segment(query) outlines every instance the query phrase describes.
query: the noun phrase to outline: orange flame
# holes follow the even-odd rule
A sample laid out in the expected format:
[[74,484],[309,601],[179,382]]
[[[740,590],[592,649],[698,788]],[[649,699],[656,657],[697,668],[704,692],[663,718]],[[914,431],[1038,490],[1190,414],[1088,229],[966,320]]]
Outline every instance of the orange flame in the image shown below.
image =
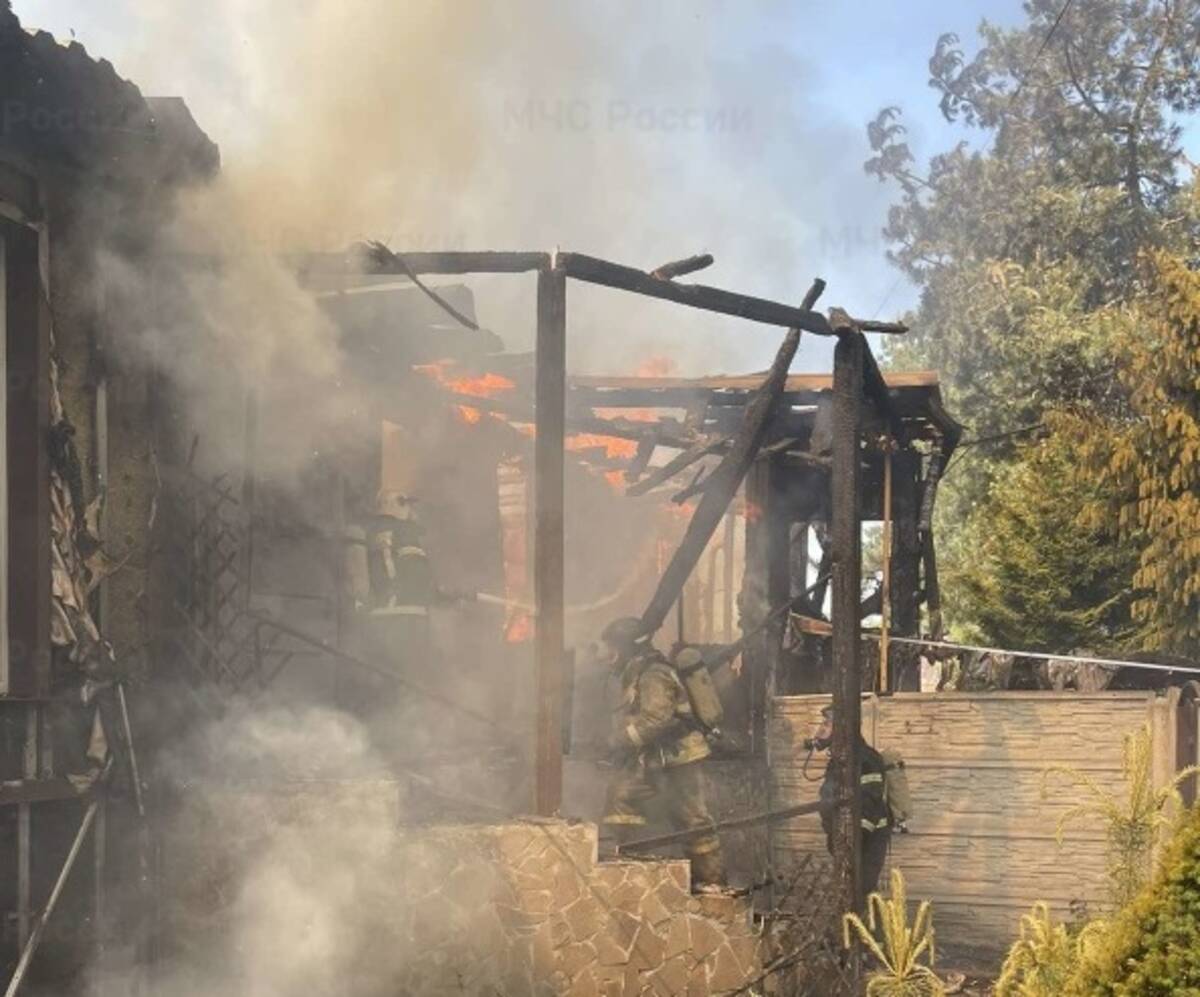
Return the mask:
[[631,440],[603,435],[584,433],[570,435],[565,441],[566,450],[578,451],[603,448],[607,457],[614,459],[629,459],[635,456],[637,451],[637,443]]
[[521,643],[531,640],[534,635],[534,625],[532,615],[522,610],[516,610],[506,624],[504,638],[507,643],[514,644]]
[[673,358],[665,356],[653,356],[640,363],[635,371],[635,376],[642,377],[664,377],[671,376],[676,371],[676,364]]
[[[484,398],[494,397],[515,387],[514,382],[499,374],[488,372],[475,377],[452,374],[453,361],[443,360],[432,364],[415,365],[413,369],[435,380],[449,391],[456,394]],[[482,413],[479,409],[462,405],[454,405],[454,410],[458,418],[465,424],[472,425],[479,423],[482,418]]]
[[454,393],[476,397],[489,398],[494,397],[515,387],[514,382],[499,374],[489,372],[477,377],[467,377],[447,378],[441,382]]
[[612,470],[604,473],[604,476],[612,488],[618,491],[623,491],[626,484],[624,472],[617,470]]

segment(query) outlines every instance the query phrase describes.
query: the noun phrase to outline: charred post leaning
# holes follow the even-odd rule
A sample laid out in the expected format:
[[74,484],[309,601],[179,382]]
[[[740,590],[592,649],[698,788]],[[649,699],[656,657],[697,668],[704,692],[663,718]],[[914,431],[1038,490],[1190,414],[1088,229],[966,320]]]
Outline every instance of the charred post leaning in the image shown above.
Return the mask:
[[565,274],[555,267],[538,273],[535,408],[536,417],[535,474],[534,584],[536,609],[535,664],[536,682],[535,813],[548,817],[560,809],[562,793],[562,672],[564,664],[564,456],[566,380],[565,305]]
[[[747,405],[741,425],[731,442],[729,451],[709,477],[711,484],[704,492],[686,530],[685,535],[667,567],[642,618],[648,632],[659,629],[741,485],[763,442],[769,418],[786,386],[787,374],[799,344],[801,332],[800,328],[790,328],[771,367],[754,397]],[[800,311],[808,314],[825,287],[825,282],[817,277],[804,298]]]
[[835,811],[832,850],[836,888],[843,911],[861,910],[860,863],[859,735],[861,723],[861,669],[860,632],[861,566],[860,449],[864,338],[853,326],[841,330],[834,357],[833,399],[832,538],[832,700],[834,719],[831,763],[839,789],[849,799]]

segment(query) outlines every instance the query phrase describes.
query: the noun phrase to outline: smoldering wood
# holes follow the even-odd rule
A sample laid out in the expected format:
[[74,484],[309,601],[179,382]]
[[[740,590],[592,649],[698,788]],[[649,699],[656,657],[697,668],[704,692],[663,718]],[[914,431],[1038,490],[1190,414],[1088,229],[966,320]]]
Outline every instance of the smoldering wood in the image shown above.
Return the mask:
[[657,279],[668,280],[687,275],[705,269],[713,264],[714,258],[710,253],[696,255],[661,265],[650,272],[650,276]]
[[457,309],[442,296],[422,282],[417,272],[410,267],[403,256],[395,254],[380,242],[366,243],[366,251],[372,260],[378,260],[384,266],[395,266],[427,297],[459,324],[472,331],[478,332],[482,329],[473,319]]
[[736,541],[736,515],[730,510],[726,513],[722,544],[722,609],[724,628],[726,639],[732,638],[734,622],[734,560]]
[[672,496],[671,501],[676,504],[681,504],[705,489],[712,477],[711,475],[705,476],[703,468],[697,468],[690,483],[683,489]]
[[[809,591],[804,579],[800,578],[799,592],[793,597],[792,545],[792,519],[795,509],[779,485],[779,476],[783,466],[780,458],[766,459],[761,457],[746,481],[747,504],[753,504],[757,511],[754,522],[747,524],[746,570],[748,579],[742,612],[752,620],[760,616],[764,607],[787,607],[789,612],[801,604]],[[747,666],[757,697],[752,700],[753,736],[756,744],[765,739],[768,704],[775,695],[790,690],[790,678],[783,673],[783,640],[787,627],[787,615],[774,608],[762,620],[759,637],[748,649]]]
[[[586,434],[632,440],[640,442],[651,438],[659,445],[682,450],[687,450],[697,445],[702,438],[687,432],[677,420],[665,419],[652,423],[620,418],[611,419],[573,413],[565,417],[564,424],[570,434]],[[536,424],[536,409],[519,402],[449,392],[446,397],[454,404],[502,416],[512,421],[531,425]]]
[[922,543],[922,561],[924,573],[924,585],[925,599],[928,617],[928,630],[933,639],[940,640],[943,634],[943,625],[940,596],[940,591],[933,529],[931,528],[924,532]]
[[[862,359],[862,387],[880,417],[886,423],[895,442],[902,447],[907,446],[909,441],[908,431],[893,404],[889,388],[873,356],[863,340]],[[830,326],[840,335],[849,335],[861,337],[864,324],[853,319],[842,309],[832,308],[829,315]]]
[[562,763],[563,665],[565,650],[564,611],[564,513],[566,378],[565,273],[558,269],[538,273],[535,385],[534,546],[534,593],[537,619],[534,638],[536,700],[535,777],[534,809],[537,814],[550,817],[560,809],[562,797]]
[[862,320],[857,323],[859,331],[889,334],[905,334],[909,331],[909,327],[905,324],[901,322],[894,322],[871,320]]
[[551,264],[550,253],[533,251],[446,251],[393,253],[403,264],[406,269],[385,260],[374,260],[364,254],[352,252],[337,253],[310,253],[283,257],[285,262],[304,275],[406,274],[406,270],[417,274],[446,275],[517,273],[547,270]]
[[729,437],[715,440],[707,440],[684,450],[665,464],[651,471],[635,483],[626,487],[625,494],[631,497],[639,496],[666,482],[696,462],[707,456],[717,453],[729,444]]
[[48,695],[51,684],[50,620],[51,596],[50,457],[46,442],[50,429],[50,369],[51,315],[40,272],[38,233],[0,218],[0,236],[5,242],[5,265],[0,275],[6,278],[7,320],[0,327],[6,333],[5,374],[8,382],[6,402],[8,498],[8,565],[21,566],[23,583],[10,586],[4,595],[8,601],[9,668],[6,695],[31,698]]
[[788,369],[799,345],[800,329],[790,329],[762,386],[745,411],[743,422],[726,455],[712,474],[713,484],[705,490],[689,523],[684,536],[661,579],[655,593],[642,617],[647,632],[656,632],[661,625],[746,475],[762,442],[770,415],[782,391]]
[[890,446],[884,454],[884,482],[882,502],[882,579],[880,588],[881,628],[879,671],[879,689],[889,692],[891,679],[889,652],[889,628],[891,624],[891,591],[893,540],[892,506],[893,502],[893,456]]
[[934,450],[930,456],[923,485],[918,521],[918,528],[923,533],[928,533],[932,528],[933,513],[937,490],[945,458],[943,449],[939,447]]
[[[911,451],[901,451],[893,456],[893,514],[891,576],[891,601],[890,620],[892,634],[909,637],[918,636],[919,620],[921,542],[918,527],[918,482],[919,456]],[[919,691],[920,679],[917,650],[909,645],[892,644],[888,653],[893,691]]]
[[625,470],[625,479],[629,482],[636,482],[647,469],[658,445],[657,440],[654,436],[646,436],[638,441],[637,449],[634,457]]
[[641,294],[704,310],[725,314],[757,322],[831,336],[833,331],[824,315],[806,308],[799,308],[760,298],[697,284],[683,284],[658,279],[643,271],[582,254],[566,252],[558,254],[558,262],[570,277],[588,282]]
[[830,769],[840,791],[849,795],[849,801],[834,811],[831,845],[835,884],[842,911],[861,911],[860,838],[861,799],[859,794],[861,705],[861,630],[859,612],[861,579],[860,438],[863,361],[866,344],[860,333],[842,334],[835,349],[833,405],[833,463],[831,487],[832,649],[833,674],[832,693],[833,725]]

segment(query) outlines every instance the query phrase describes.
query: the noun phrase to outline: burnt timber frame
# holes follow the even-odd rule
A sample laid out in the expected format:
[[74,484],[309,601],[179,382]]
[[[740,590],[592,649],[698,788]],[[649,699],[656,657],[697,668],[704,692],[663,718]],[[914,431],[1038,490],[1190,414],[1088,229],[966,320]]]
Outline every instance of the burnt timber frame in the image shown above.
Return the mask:
[[[848,785],[857,786],[861,683],[859,581],[861,570],[860,452],[864,396],[898,443],[908,442],[906,430],[863,335],[867,331],[902,333],[908,330],[901,324],[857,321],[835,308],[828,318],[818,312],[698,284],[680,284],[668,278],[577,253],[489,253],[449,252],[397,254],[397,260],[367,266],[365,272],[405,274],[538,273],[535,367],[534,580],[537,625],[535,672],[537,679],[535,812],[552,816],[561,806],[562,780],[561,732],[562,694],[561,664],[565,655],[563,609],[564,545],[563,541],[564,445],[567,424],[565,287],[567,277],[708,311],[795,330],[837,337],[834,378],[835,418],[832,462],[834,598],[833,620],[835,737],[832,764]],[[858,860],[858,797],[855,792],[836,812],[835,868],[846,909],[859,909]],[[307,272],[364,272],[364,262],[329,256],[307,259]]]

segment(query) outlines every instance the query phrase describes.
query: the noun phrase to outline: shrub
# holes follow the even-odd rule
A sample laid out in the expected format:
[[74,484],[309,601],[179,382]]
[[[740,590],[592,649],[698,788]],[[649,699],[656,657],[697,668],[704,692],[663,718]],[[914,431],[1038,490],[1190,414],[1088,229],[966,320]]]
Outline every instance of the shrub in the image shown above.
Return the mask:
[[1200,810],[1191,810],[1165,851],[1155,881],[1096,933],[1067,993],[1101,997],[1156,997],[1181,994],[1200,994]]
[[1116,909],[1130,902],[1146,882],[1150,872],[1152,856],[1160,831],[1170,826],[1169,810],[1182,804],[1178,784],[1197,775],[1197,767],[1185,768],[1163,787],[1154,786],[1151,732],[1147,726],[1125,735],[1123,745],[1123,772],[1126,792],[1120,797],[1099,786],[1087,773],[1068,766],[1055,766],[1044,772],[1043,795],[1047,794],[1049,777],[1057,774],[1065,776],[1073,785],[1086,793],[1086,801],[1070,809],[1059,819],[1056,831],[1060,844],[1066,825],[1081,818],[1097,820],[1104,825],[1107,840],[1111,899]]
[[932,969],[935,954],[931,904],[925,900],[919,905],[911,929],[908,924],[906,888],[904,878],[899,868],[891,871],[891,898],[885,898],[876,891],[867,898],[868,919],[866,925],[855,913],[844,914],[844,944],[849,948],[853,934],[858,936],[868,951],[880,963],[880,968],[867,976],[866,997],[943,997],[946,988]]
[[1067,981],[1075,970],[1076,960],[1076,945],[1065,924],[1053,922],[1047,902],[1038,901],[1030,913],[1021,917],[1019,936],[1008,952],[995,988],[995,997],[1060,997],[1065,991]]

